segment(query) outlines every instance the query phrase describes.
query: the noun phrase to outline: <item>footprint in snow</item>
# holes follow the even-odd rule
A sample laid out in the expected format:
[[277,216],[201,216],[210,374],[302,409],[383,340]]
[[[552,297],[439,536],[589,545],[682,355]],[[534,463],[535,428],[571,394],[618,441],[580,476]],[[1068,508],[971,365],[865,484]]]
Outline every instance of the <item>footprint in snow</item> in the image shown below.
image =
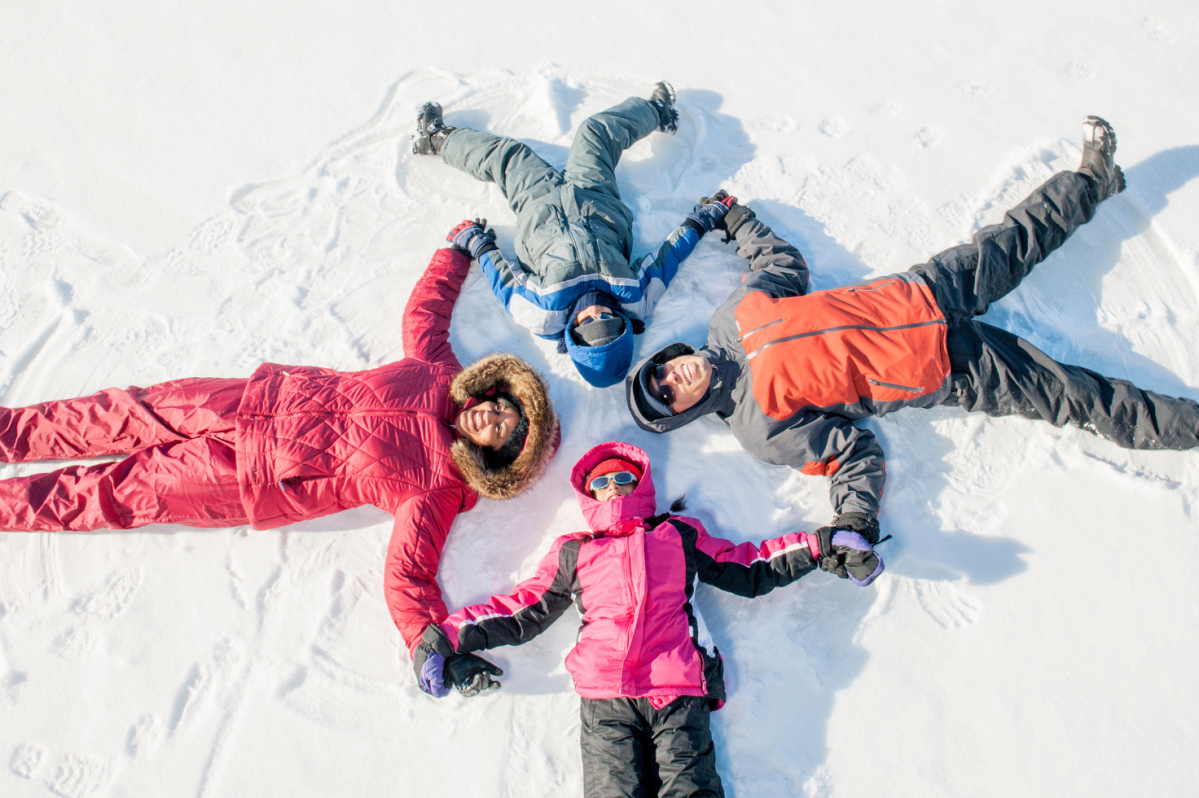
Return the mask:
[[957,629],[972,625],[977,621],[981,613],[982,605],[977,599],[969,595],[960,584],[927,580],[912,580],[910,586],[923,610],[932,620],[945,629]]
[[108,785],[111,779],[111,770],[107,762],[96,757],[76,754],[64,754],[51,762],[51,754],[44,746],[24,742],[16,748],[10,762],[10,769],[20,778],[43,781],[52,792],[65,798],[92,798],[100,794]]
[[819,129],[822,134],[831,138],[839,138],[845,135],[849,130],[849,125],[844,119],[838,118],[830,118],[822,121],[819,126]]

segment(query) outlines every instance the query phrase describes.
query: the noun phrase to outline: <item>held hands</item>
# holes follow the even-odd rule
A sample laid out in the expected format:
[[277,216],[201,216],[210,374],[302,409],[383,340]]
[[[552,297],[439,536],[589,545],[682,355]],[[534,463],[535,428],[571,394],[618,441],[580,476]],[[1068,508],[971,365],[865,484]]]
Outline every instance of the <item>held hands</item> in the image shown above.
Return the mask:
[[490,677],[502,675],[502,670],[484,659],[473,654],[457,654],[449,640],[437,624],[431,624],[424,630],[420,641],[413,651],[413,662],[420,689],[436,698],[441,698],[449,694],[451,687],[455,687],[467,698],[486,691],[499,689],[500,683]]
[[468,252],[474,260],[478,260],[481,255],[487,252],[498,248],[495,242],[495,231],[487,229],[486,219],[465,220],[458,225],[446,236],[446,240],[450,242],[456,247]]
[[813,536],[818,548],[813,554],[819,567],[842,579],[848,579],[858,586],[865,586],[874,581],[884,570],[884,564],[882,559],[862,535],[855,531],[822,526]]
[[442,698],[449,695],[451,687],[457,688],[464,697],[472,697],[484,692],[501,688],[501,683],[490,678],[503,675],[502,670],[484,659],[473,654],[454,654],[446,657],[435,651],[429,651],[418,671],[418,682],[421,689],[436,698]]
[[454,655],[445,660],[444,673],[444,680],[457,689],[464,697],[472,697],[484,692],[499,689],[502,684],[491,677],[503,675],[503,670],[477,655],[467,653]]
[[702,235],[720,227],[722,222],[729,210],[736,202],[736,197],[729,196],[725,191],[721,190],[711,198],[703,197],[686,219],[694,224],[690,225]]

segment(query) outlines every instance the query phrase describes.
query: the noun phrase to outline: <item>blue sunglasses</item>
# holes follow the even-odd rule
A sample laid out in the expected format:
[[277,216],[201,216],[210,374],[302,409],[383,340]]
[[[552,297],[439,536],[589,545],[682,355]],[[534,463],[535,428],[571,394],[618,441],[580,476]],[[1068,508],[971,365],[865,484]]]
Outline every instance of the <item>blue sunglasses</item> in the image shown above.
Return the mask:
[[596,492],[605,488],[612,482],[618,485],[625,485],[637,482],[637,478],[635,474],[627,471],[623,471],[612,474],[596,477],[589,485],[589,491]]

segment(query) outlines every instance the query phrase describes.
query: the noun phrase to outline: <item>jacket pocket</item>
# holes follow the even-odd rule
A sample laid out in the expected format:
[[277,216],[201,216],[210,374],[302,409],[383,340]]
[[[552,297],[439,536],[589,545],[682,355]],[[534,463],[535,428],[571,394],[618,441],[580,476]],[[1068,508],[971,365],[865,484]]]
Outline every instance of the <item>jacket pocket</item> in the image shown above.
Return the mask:
[[712,656],[701,648],[700,652],[704,662],[704,675],[706,687],[706,697],[712,702],[723,702],[727,698],[723,675],[723,662],[718,649],[714,646]]

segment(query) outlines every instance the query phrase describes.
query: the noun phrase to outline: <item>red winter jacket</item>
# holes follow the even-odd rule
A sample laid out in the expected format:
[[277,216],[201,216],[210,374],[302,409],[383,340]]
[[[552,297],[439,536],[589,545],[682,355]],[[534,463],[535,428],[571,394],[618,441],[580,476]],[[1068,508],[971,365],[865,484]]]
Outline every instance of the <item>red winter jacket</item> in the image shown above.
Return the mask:
[[470,256],[452,249],[440,249],[416,285],[405,309],[402,330],[405,359],[368,371],[344,373],[322,368],[262,364],[249,381],[237,415],[237,469],[241,497],[254,529],[269,529],[371,503],[396,515],[384,573],[386,598],[392,617],[411,649],[427,624],[442,620],[447,614],[435,579],[443,544],[456,514],[472,508],[478,496],[460,475],[451,457],[457,407],[450,395],[450,383],[461,368],[449,345],[451,312],[471,263]]
[[[757,545],[712,538],[697,519],[667,515],[653,519],[655,500],[649,458],[641,449],[625,443],[604,443],[592,449],[575,465],[570,478],[591,531],[558,538],[533,575],[512,593],[456,612],[440,626],[458,653],[522,643],[538,635],[576,601],[583,617],[578,642],[565,661],[580,695],[587,698],[648,697],[659,709],[680,696],[706,696],[718,702],[724,699],[721,659],[691,601],[697,580],[746,597],[758,596],[795,580],[815,568],[807,533],[792,533]],[[590,470],[612,456],[638,463],[644,474],[633,494],[606,502],[595,501],[582,486]]]

